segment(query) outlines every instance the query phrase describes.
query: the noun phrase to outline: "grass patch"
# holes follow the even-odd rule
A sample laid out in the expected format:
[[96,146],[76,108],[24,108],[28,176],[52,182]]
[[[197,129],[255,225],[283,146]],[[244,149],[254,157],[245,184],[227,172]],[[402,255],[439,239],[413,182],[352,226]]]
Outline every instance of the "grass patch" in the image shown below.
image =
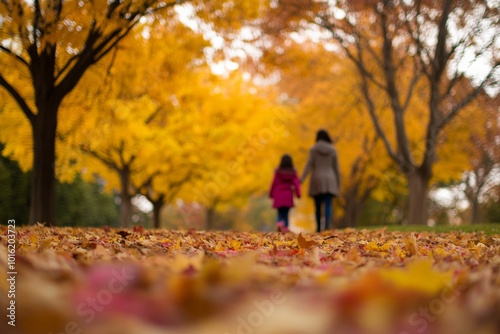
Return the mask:
[[483,232],[488,235],[493,235],[500,234],[500,223],[483,223],[485,224],[455,226],[449,225],[438,225],[433,227],[425,226],[401,225],[372,226],[361,226],[357,229],[378,229],[386,227],[387,231],[412,232],[421,232],[423,231],[441,233],[456,232],[460,231],[469,233],[478,232]]

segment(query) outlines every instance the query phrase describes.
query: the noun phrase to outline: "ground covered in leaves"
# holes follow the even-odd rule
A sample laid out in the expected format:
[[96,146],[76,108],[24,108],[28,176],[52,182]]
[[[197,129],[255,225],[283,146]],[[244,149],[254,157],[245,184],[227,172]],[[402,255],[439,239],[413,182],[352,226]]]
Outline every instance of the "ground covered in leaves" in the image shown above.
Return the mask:
[[[145,230],[138,228],[131,230],[60,228],[38,226],[16,228],[15,285],[16,327],[9,326],[4,315],[0,325],[0,333],[135,334],[177,333],[184,334],[312,334],[353,333],[408,334],[418,333],[483,334],[500,332],[500,236],[458,232],[443,234],[356,230],[334,231],[304,236],[291,233],[258,233]],[[8,249],[8,229],[4,225],[0,238],[0,308],[5,311],[10,301],[6,297],[11,289]]]

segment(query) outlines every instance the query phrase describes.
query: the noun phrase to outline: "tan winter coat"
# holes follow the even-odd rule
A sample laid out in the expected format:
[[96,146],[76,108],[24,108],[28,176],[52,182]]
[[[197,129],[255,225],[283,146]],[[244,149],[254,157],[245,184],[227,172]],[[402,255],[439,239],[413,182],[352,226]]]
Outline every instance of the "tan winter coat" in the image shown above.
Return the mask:
[[340,185],[340,176],[337,153],[333,145],[325,141],[319,140],[310,150],[308,160],[301,178],[301,182],[304,182],[309,172],[311,171],[311,180],[309,188],[309,195],[314,196],[322,194],[331,194],[338,197]]

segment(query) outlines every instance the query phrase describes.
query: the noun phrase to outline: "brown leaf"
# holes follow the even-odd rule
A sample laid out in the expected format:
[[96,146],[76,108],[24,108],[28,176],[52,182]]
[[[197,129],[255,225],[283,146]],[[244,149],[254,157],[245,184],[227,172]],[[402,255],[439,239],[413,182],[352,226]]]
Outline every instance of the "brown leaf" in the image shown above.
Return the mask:
[[118,231],[116,234],[120,235],[122,238],[126,238],[128,236],[132,234],[126,231]]
[[297,240],[298,242],[299,247],[303,249],[307,249],[313,246],[317,246],[319,244],[313,240],[306,240],[302,235],[302,233],[300,233]]

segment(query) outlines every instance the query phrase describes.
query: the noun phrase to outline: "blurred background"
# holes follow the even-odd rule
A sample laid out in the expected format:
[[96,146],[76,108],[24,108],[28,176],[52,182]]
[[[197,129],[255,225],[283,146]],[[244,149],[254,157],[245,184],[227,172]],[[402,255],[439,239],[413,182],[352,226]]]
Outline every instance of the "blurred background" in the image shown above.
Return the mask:
[[[103,1],[110,15],[103,17],[91,4],[64,2],[58,17],[49,16],[51,8],[40,11],[30,2],[16,1],[28,11],[18,18],[8,5],[0,5],[0,205],[1,225],[14,218],[19,225],[41,222],[57,226],[139,226],[175,229],[231,229],[247,231],[274,231],[277,216],[267,195],[273,175],[282,154],[290,153],[298,173],[302,172],[317,129],[327,129],[339,154],[342,183],[341,196],[334,201],[334,226],[338,228],[377,225],[459,225],[500,222],[500,217],[498,9],[494,1],[477,1],[464,7],[460,0],[440,3],[375,1],[360,2],[326,1],[182,1],[170,4],[154,1],[139,9],[120,7],[120,16]],[[313,201],[307,197],[307,182],[292,214],[292,230],[314,231]],[[50,114],[57,127],[44,128],[44,114]],[[39,22],[31,18],[37,12],[46,19]],[[52,143],[41,145],[50,137],[55,130]],[[50,19],[59,29],[48,28]],[[54,161],[40,162],[54,154]],[[38,31],[36,38],[25,31]],[[74,85],[64,91],[68,81]],[[98,35],[94,44],[88,41]]]

